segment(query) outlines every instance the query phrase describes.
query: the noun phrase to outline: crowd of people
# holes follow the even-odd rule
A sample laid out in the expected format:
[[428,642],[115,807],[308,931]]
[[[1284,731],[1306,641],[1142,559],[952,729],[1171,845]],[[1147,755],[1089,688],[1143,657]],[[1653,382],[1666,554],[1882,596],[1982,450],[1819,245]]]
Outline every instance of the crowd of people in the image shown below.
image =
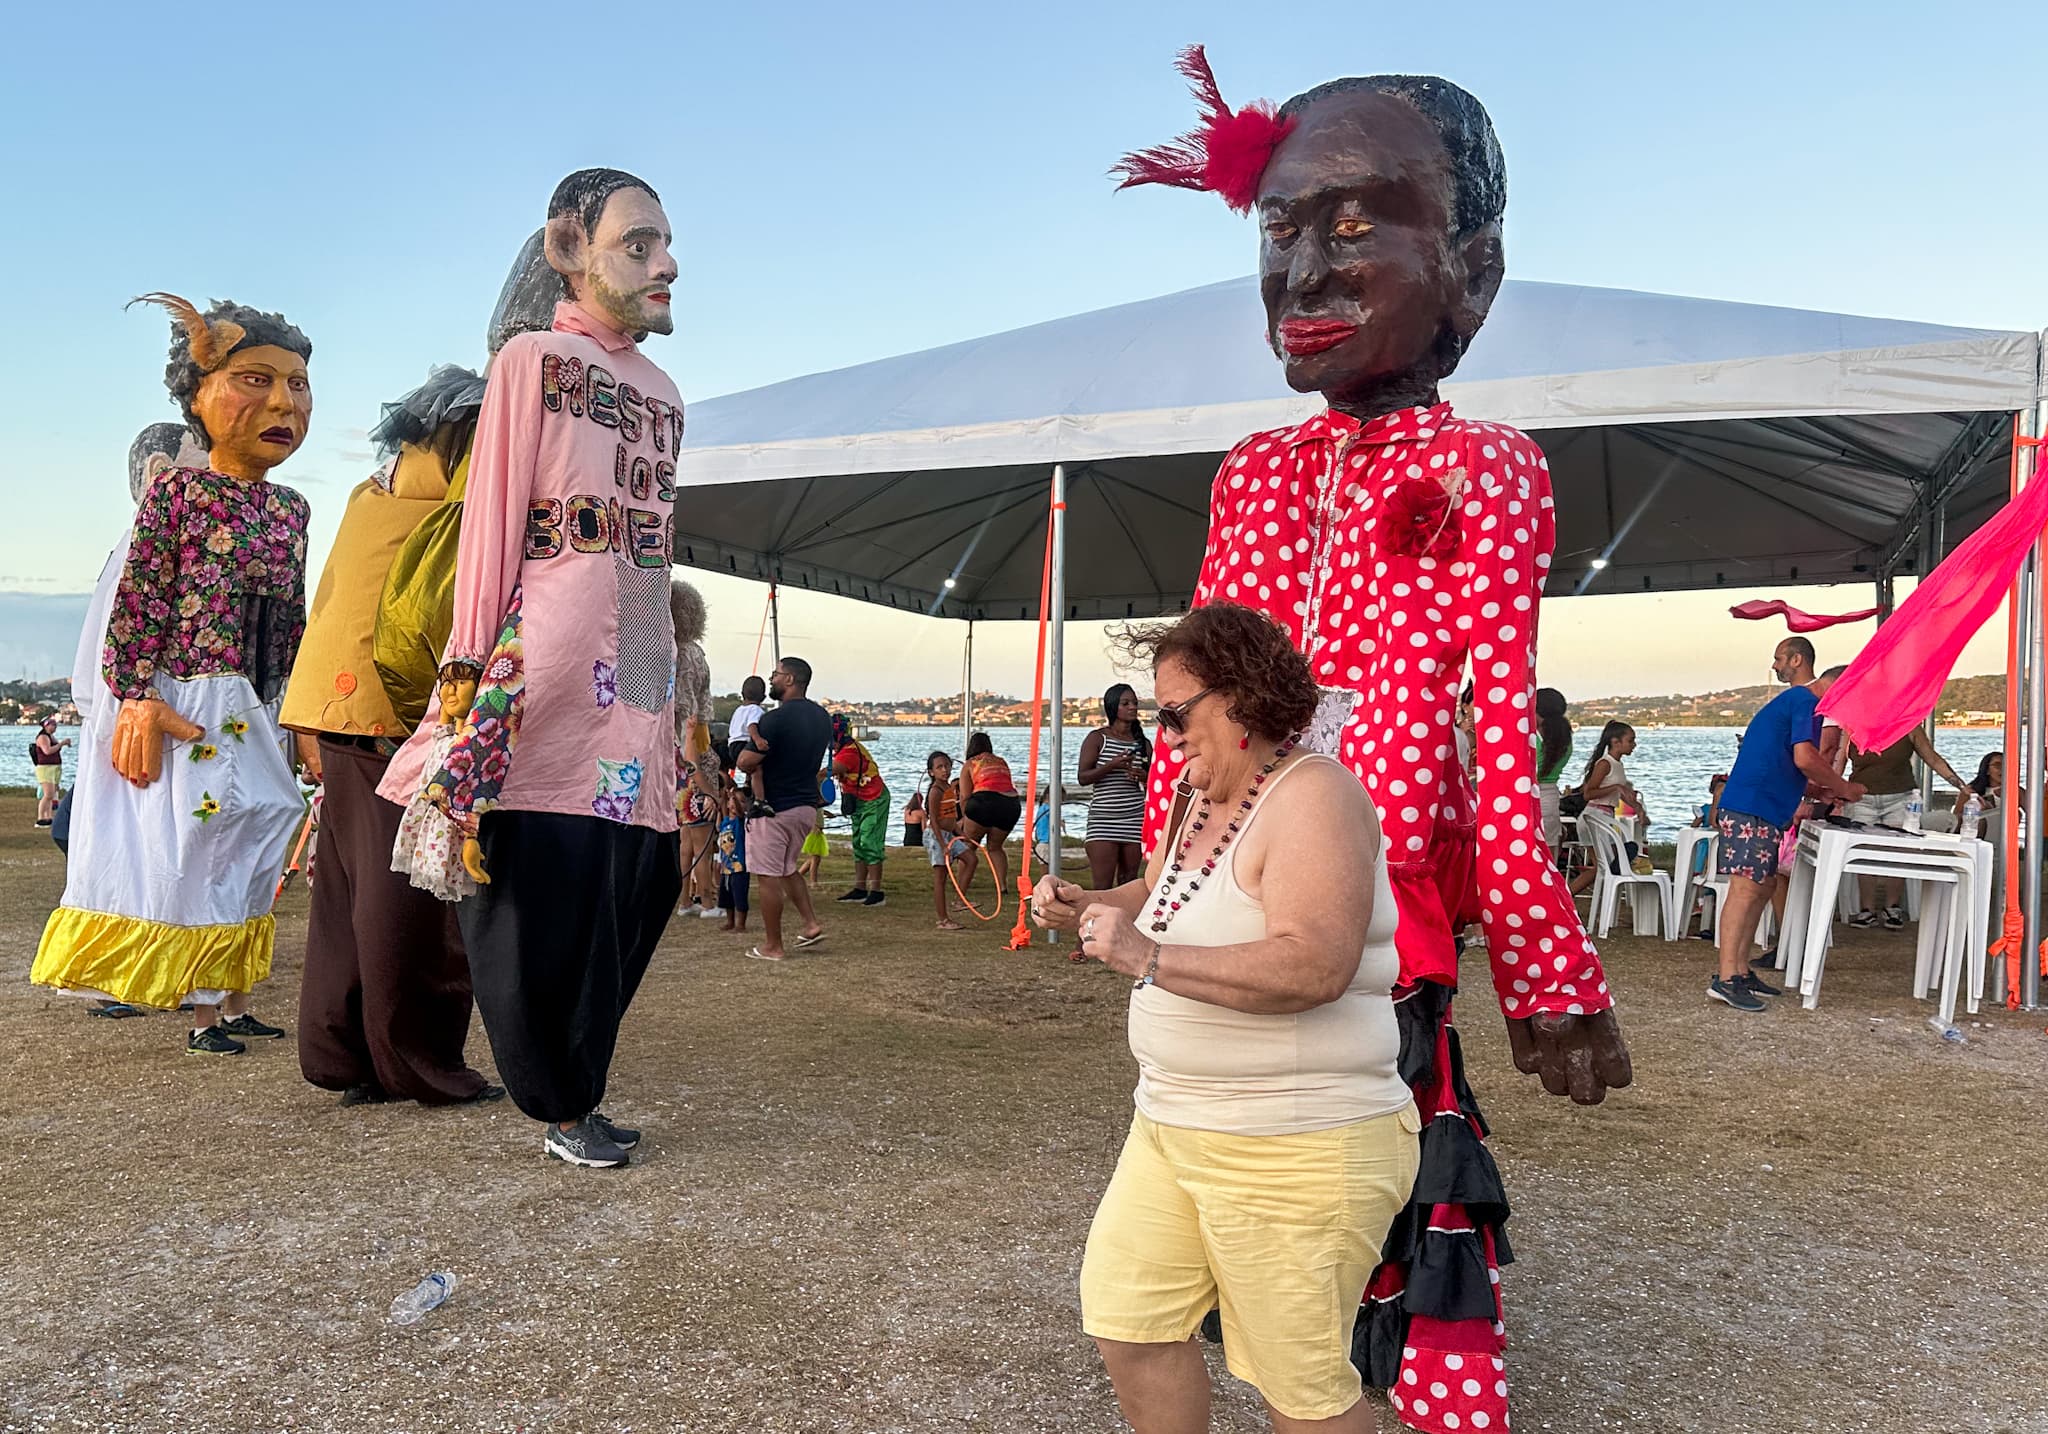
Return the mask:
[[[1207,542],[1188,616],[1128,637],[1159,698],[1156,744],[1139,729],[1133,693],[1113,691],[1085,752],[1092,893],[1051,878],[1032,886],[1031,914],[1130,981],[1137,1110],[1082,1258],[1081,1313],[1137,1434],[1206,1428],[1210,1385],[1194,1336],[1209,1329],[1283,1431],[1369,1432],[1368,1380],[1429,1434],[1510,1427],[1503,1287],[1509,1205],[1453,1018],[1465,928],[1482,928],[1492,992],[1518,1072],[1585,1106],[1633,1079],[1607,976],[1544,845],[1532,702],[1537,608],[1556,531],[1546,461],[1527,434],[1461,417],[1439,396],[1500,291],[1506,166],[1484,106],[1453,83],[1413,75],[1339,79],[1277,106],[1228,109],[1198,50],[1182,60],[1205,98],[1201,131],[1123,162],[1127,180],[1209,190],[1261,216],[1266,343],[1316,412],[1234,446],[1210,492]],[[168,387],[203,450],[155,476],[109,569],[92,646],[69,879],[32,971],[40,984],[157,1009],[193,1006],[185,1050],[221,1058],[283,1033],[247,1009],[273,962],[276,879],[307,809],[293,766],[323,783],[299,1041],[302,1073],[344,1101],[511,1102],[537,1125],[541,1154],[582,1168],[625,1165],[644,1137],[606,1098],[622,1022],[676,913],[719,911],[737,933],[759,905],[758,959],[779,962],[828,939],[805,869],[833,799],[854,837],[849,909],[883,906],[890,794],[871,753],[811,697],[811,665],[784,652],[715,747],[697,606],[671,585],[684,417],[677,387],[640,345],[671,331],[672,229],[654,187],[623,170],[583,169],[557,185],[491,316],[485,373],[438,369],[374,430],[391,460],[352,494],[308,611],[305,499],[268,479],[306,437],[312,343],[278,314],[154,295],[174,316]],[[985,733],[927,761],[918,809],[940,924],[986,869],[1003,892],[1025,794]],[[462,1060],[473,1002],[503,1089]]]

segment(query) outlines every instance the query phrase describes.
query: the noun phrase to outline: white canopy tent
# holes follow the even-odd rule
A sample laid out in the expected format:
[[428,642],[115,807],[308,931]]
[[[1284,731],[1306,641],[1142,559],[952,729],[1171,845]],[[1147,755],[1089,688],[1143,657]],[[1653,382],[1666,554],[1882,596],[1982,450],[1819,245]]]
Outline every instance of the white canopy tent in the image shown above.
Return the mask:
[[[708,400],[691,407],[675,544],[677,561],[700,568],[970,621],[1038,617],[1049,477],[1067,504],[1055,545],[1056,612],[1068,619],[1140,617],[1181,609],[1190,598],[1204,542],[1209,484],[1223,452],[1247,433],[1301,420],[1321,403],[1286,388],[1279,362],[1258,346],[1265,319],[1254,281],[1235,280]],[[1463,415],[1506,422],[1534,433],[1550,458],[1559,514],[1552,594],[1871,580],[1886,607],[1893,574],[1924,571],[2004,501],[2014,413],[2034,414],[2043,392],[2040,334],[1970,329],[1615,290],[1509,280],[1445,395]],[[1054,625],[1052,692],[1059,692],[1059,624]],[[1061,751],[1055,722],[1050,763],[1057,783]]]

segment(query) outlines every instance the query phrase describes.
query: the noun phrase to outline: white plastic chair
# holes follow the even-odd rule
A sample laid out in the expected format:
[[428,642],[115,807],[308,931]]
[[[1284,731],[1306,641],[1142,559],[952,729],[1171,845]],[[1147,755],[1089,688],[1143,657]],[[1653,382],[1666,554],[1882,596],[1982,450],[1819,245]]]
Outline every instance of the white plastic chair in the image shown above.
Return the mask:
[[[1648,934],[1645,921],[1661,921],[1661,933],[1667,941],[1678,939],[1678,925],[1670,874],[1658,870],[1645,875],[1631,870],[1624,840],[1616,823],[1604,813],[1590,807],[1580,816],[1580,830],[1592,839],[1597,876],[1593,889],[1592,924],[1595,938],[1605,938],[1611,931],[1618,901],[1625,891],[1629,898],[1633,930],[1638,935]],[[1646,912],[1639,898],[1639,889],[1647,885],[1656,895],[1655,912]]]

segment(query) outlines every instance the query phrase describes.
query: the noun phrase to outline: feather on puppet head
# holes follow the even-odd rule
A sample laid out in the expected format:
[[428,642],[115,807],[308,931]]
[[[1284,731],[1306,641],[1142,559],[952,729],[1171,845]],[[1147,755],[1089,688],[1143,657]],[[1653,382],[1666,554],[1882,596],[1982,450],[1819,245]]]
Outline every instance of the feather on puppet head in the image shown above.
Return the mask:
[[164,307],[183,330],[189,342],[192,360],[203,373],[210,373],[224,361],[246,335],[246,330],[240,325],[224,320],[209,323],[187,299],[164,292],[151,292],[131,300],[123,309],[131,307],[136,303],[151,303]]
[[1256,200],[1258,181],[1280,142],[1294,129],[1295,119],[1279,117],[1270,101],[1256,101],[1233,112],[1223,100],[1202,46],[1195,45],[1180,53],[1175,66],[1188,79],[1204,114],[1197,129],[1171,142],[1124,156],[1110,172],[1124,177],[1119,189],[1142,184],[1162,184],[1217,193],[1235,211],[1246,214]]

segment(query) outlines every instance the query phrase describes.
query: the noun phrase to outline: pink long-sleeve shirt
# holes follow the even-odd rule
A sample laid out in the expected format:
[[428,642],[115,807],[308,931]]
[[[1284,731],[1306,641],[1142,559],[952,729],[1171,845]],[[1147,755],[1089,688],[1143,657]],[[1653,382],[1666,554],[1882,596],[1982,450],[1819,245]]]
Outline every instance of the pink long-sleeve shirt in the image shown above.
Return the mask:
[[665,831],[675,830],[675,647],[669,603],[672,514],[684,409],[675,384],[628,339],[575,303],[563,302],[550,332],[522,334],[503,347],[491,370],[473,447],[460,531],[453,626],[445,659],[480,667],[476,703],[444,765],[428,771],[427,752],[439,714],[432,711],[394,759],[379,792],[403,804],[423,789],[464,824],[494,809],[588,816]]

